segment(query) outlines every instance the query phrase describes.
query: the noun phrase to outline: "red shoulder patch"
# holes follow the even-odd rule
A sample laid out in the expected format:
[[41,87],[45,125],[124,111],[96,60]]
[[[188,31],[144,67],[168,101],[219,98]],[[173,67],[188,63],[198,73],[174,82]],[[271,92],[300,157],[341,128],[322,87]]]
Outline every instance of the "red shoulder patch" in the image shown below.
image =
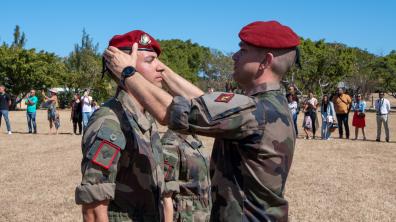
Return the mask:
[[215,100],[215,102],[222,102],[227,103],[234,97],[234,93],[223,93],[219,95]]
[[93,163],[102,167],[106,169],[109,169],[112,164],[113,161],[119,152],[120,151],[120,147],[117,146],[109,141],[103,140],[100,144],[96,152],[93,157],[92,161]]

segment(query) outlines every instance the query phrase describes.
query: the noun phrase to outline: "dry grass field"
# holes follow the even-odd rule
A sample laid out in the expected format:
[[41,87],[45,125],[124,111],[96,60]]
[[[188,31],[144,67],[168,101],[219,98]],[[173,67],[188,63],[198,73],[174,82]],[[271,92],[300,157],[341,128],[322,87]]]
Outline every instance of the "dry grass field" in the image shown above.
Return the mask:
[[[369,113],[367,117],[367,133],[368,141],[358,141],[335,139],[328,141],[298,139],[291,171],[287,183],[286,196],[290,203],[290,221],[396,221],[396,115],[392,113],[390,122],[391,134],[391,143],[375,143],[375,114]],[[47,135],[48,129],[45,110],[37,113],[39,135],[26,134],[26,119],[24,110],[9,113],[14,133],[10,135],[5,134],[5,125],[3,120],[0,135],[0,221],[81,221],[80,208],[74,204],[74,189],[80,180],[80,163],[81,157],[80,144],[81,136],[72,135],[72,127],[69,118],[69,111],[61,111],[61,118],[62,124],[59,135]],[[209,138],[203,138],[207,147],[211,147],[213,140]]]

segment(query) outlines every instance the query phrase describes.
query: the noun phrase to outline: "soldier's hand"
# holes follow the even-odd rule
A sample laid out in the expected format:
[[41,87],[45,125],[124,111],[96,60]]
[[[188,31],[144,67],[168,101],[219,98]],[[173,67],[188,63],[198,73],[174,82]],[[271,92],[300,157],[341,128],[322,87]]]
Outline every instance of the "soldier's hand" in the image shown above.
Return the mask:
[[136,68],[137,53],[138,45],[137,43],[134,43],[132,48],[132,52],[131,54],[127,54],[123,52],[117,48],[112,46],[110,46],[106,49],[104,53],[104,57],[106,61],[106,65],[119,79],[124,68],[128,66],[132,66]]

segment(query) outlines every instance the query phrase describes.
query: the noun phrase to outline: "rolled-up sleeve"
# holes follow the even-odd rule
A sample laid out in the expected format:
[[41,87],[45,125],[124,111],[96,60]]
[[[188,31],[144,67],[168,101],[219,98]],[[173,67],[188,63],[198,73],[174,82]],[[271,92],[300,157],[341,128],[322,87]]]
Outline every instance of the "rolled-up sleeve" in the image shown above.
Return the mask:
[[221,96],[221,94],[211,93],[191,100],[178,96],[174,98],[170,106],[169,128],[178,132],[185,133],[190,133],[213,137],[219,137],[227,139],[235,139],[242,138],[259,130],[260,126],[253,113],[256,109],[256,104],[254,99],[250,97],[235,94],[230,102],[216,102],[216,97]]
[[75,193],[75,200],[77,204],[87,204],[101,201],[114,199],[115,187],[115,183],[103,183],[99,184],[90,184],[80,185],[76,188]]
[[[114,199],[115,193],[117,169],[118,164],[122,151],[125,147],[126,142],[118,122],[111,119],[106,119],[100,118],[95,120],[95,116],[92,117],[95,122],[89,124],[84,135],[82,143],[83,158],[81,164],[82,180],[75,190],[75,200],[76,204],[88,204],[105,200],[110,200]],[[99,161],[103,161],[104,158],[110,159],[107,165],[102,165],[93,160],[97,156],[103,156]],[[118,152],[111,153],[112,149],[104,150],[104,144],[110,144],[110,146],[118,148]]]

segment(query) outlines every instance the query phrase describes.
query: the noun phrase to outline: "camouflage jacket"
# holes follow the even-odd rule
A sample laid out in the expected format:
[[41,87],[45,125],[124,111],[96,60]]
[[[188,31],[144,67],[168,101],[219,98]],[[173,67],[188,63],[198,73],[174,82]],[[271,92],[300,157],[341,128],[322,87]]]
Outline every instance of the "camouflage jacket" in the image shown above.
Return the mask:
[[210,211],[210,200],[209,165],[208,157],[200,150],[202,147],[202,142],[195,136],[176,133],[170,130],[168,130],[164,135],[161,140],[164,150],[164,171],[166,186],[168,192],[173,192],[172,197],[174,205],[174,221],[181,221],[190,222],[188,221],[202,222],[209,221]]
[[161,198],[164,187],[162,146],[154,119],[147,113],[143,113],[137,109],[134,100],[124,91],[120,91],[117,96],[109,101],[92,115],[83,136],[82,143],[83,160],[81,165],[82,173],[82,183],[76,188],[75,199],[77,204],[86,204],[106,200],[112,200],[109,205],[109,221],[161,221]]
[[182,97],[175,97],[170,108],[171,112],[169,126],[172,130],[215,137],[214,145],[211,157],[210,171],[212,186],[212,198],[213,204],[211,212],[211,221],[288,221],[288,203],[284,197],[285,184],[292,161],[295,144],[295,135],[292,118],[285,97],[280,91],[280,84],[262,84],[251,91],[250,96],[246,96],[229,93],[210,93],[189,101]]

